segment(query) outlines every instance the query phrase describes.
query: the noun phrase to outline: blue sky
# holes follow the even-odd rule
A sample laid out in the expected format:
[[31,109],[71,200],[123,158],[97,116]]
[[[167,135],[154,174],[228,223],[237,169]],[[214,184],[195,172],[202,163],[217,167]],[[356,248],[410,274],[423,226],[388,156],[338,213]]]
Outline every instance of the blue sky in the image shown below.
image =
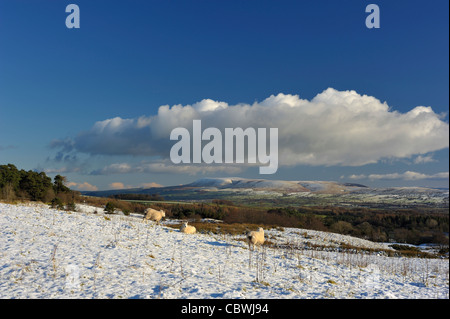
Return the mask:
[[[187,183],[201,177],[226,176],[297,180],[330,180],[361,183],[372,186],[421,186],[448,187],[449,35],[448,1],[239,1],[102,1],[0,0],[0,164],[12,163],[20,168],[42,170],[53,176],[57,173],[67,176],[74,189],[102,189]],[[170,146],[169,135],[160,136],[167,128],[155,129],[165,123],[158,112],[163,105],[169,105],[169,118],[177,124],[192,108],[204,122],[226,127],[249,124],[265,127],[270,124],[268,119],[248,118],[238,113],[239,105],[247,105],[255,116],[274,114],[271,119],[285,129],[280,132],[280,165],[276,174],[263,176],[253,167],[176,167],[168,161]],[[380,29],[367,29],[365,6],[375,2],[380,8]],[[67,29],[65,7],[72,2],[80,7],[80,29]],[[214,106],[225,102],[228,108],[212,114],[200,113],[198,104],[209,99]],[[319,105],[325,115],[323,121],[307,130],[308,124],[319,119]],[[99,132],[97,123],[109,124],[109,130]],[[286,111],[286,104],[299,109],[295,114]],[[147,147],[153,151],[130,150],[133,145],[142,150]],[[432,108],[419,113],[417,106]],[[306,105],[312,111],[304,113],[301,105]],[[175,105],[180,105],[181,113],[173,111]],[[139,117],[147,123],[141,130]],[[293,118],[299,123],[297,129],[292,124]]]

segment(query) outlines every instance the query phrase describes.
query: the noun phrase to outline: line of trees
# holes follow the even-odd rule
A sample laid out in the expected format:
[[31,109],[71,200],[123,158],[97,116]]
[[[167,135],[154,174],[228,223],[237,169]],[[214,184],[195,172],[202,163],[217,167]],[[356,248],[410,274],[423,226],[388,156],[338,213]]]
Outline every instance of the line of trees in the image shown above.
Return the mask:
[[73,204],[78,193],[71,190],[65,185],[66,179],[64,176],[56,175],[53,180],[44,173],[46,172],[42,172],[19,170],[14,164],[9,164],[5,165],[0,165],[0,198],[8,201],[21,200],[41,201],[42,202],[55,204],[55,205],[60,207],[65,204]]
[[290,207],[286,208],[277,208],[269,210],[268,213],[280,216],[291,216],[300,221],[305,221],[309,216],[314,222],[313,227],[317,230],[325,230],[381,242],[394,241],[413,244],[432,243],[448,245],[449,219],[448,211],[443,210],[431,211],[426,211],[418,209],[391,210],[387,209],[352,208],[334,207],[303,207],[297,208]]

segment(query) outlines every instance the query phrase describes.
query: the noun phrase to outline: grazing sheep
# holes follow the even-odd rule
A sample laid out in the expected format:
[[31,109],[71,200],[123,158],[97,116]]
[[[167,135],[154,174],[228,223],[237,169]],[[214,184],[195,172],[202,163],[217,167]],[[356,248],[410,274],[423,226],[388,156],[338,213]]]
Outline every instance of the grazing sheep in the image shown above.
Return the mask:
[[158,210],[160,211],[150,208],[148,208],[145,212],[144,220],[149,220],[154,221],[158,223],[164,216],[165,218],[165,212],[162,210]]
[[249,247],[249,249],[253,250],[255,247],[255,245],[261,245],[263,244],[265,240],[264,236],[264,232],[263,228],[260,227],[258,231],[251,231],[247,233],[247,239]]
[[187,234],[192,234],[196,233],[196,228],[193,226],[188,225],[188,222],[184,222],[182,226],[180,227],[180,231]]

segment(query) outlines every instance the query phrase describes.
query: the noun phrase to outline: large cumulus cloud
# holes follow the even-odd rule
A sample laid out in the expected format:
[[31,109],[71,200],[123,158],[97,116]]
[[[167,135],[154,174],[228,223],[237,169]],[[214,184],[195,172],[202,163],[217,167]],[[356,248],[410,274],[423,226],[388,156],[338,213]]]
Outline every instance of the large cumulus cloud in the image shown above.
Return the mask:
[[449,147],[449,124],[428,106],[418,106],[405,113],[391,110],[386,102],[382,102],[375,97],[359,94],[354,91],[339,91],[329,88],[308,101],[296,95],[284,94],[273,95],[258,103],[229,105],[225,102],[206,99],[191,105],[166,105],[160,106],[156,115],[145,115],[133,119],[113,118],[95,123],[90,130],[84,131],[72,138],[53,141],[52,146],[66,152],[70,150],[89,154],[150,156],[165,160],[169,157],[170,149],[175,142],[169,139],[172,128],[184,127],[191,131],[193,119],[202,119],[202,128],[215,127],[223,131],[227,127],[278,128],[279,144],[279,165],[334,165],[357,166],[378,162],[383,159],[408,158],[414,155],[424,154]]

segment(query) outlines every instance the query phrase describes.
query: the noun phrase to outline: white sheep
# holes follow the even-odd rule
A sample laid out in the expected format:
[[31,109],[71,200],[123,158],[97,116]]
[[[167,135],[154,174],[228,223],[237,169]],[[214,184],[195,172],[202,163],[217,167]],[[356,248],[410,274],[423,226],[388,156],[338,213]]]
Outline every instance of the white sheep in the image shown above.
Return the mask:
[[264,232],[263,228],[259,227],[258,231],[251,231],[247,233],[247,239],[249,247],[249,249],[253,250],[255,247],[255,245],[263,245],[263,244],[265,240],[264,236]]
[[187,234],[192,234],[196,233],[196,228],[193,226],[188,225],[188,222],[184,222],[182,226],[180,227],[180,231]]
[[164,216],[165,218],[165,212],[162,210],[158,210],[160,211],[150,208],[149,208],[145,211],[144,220],[149,220],[154,221],[158,223]]

